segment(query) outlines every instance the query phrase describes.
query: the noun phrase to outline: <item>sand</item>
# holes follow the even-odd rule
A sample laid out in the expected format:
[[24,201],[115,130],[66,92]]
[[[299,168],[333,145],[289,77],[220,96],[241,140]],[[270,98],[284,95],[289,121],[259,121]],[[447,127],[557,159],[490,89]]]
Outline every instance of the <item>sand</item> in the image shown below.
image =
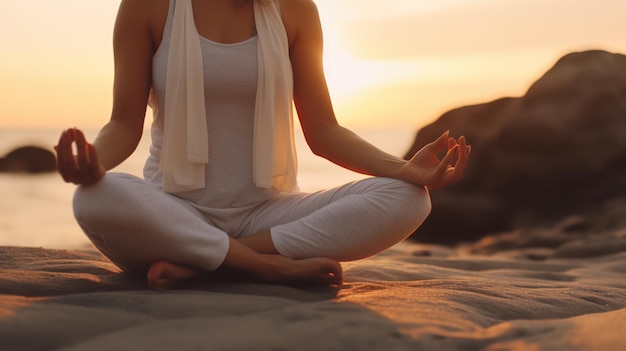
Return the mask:
[[601,236],[578,237],[554,247],[507,246],[498,250],[497,240],[488,240],[475,244],[450,247],[404,243],[380,255],[361,261],[344,264],[346,284],[338,287],[283,286],[265,284],[241,277],[199,281],[177,290],[161,292],[149,290],[143,282],[126,277],[98,253],[90,249],[69,251],[16,247],[0,247],[0,349],[7,350],[420,350],[626,350],[626,232]]

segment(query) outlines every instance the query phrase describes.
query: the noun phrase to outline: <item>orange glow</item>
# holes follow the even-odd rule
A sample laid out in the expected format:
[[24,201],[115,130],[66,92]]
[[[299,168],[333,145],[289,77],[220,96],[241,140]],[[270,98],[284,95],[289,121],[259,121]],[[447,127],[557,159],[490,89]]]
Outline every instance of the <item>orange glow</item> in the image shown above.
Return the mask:
[[[578,0],[512,0],[505,3],[493,0],[444,0],[433,2],[395,0],[393,7],[372,0],[352,1],[316,0],[325,33],[325,71],[338,118],[349,126],[406,126],[411,128],[429,122],[447,110],[465,104],[479,103],[506,95],[519,95],[561,56],[574,50],[597,49],[626,53],[626,38],[621,14],[626,13],[626,3],[609,0],[586,1]],[[92,1],[58,0],[53,3],[39,2],[34,10],[31,2],[7,1],[0,3],[0,11],[6,15],[0,26],[4,55],[0,55],[0,127],[93,127],[102,125],[110,114],[113,65],[111,43],[112,31],[119,1]]]

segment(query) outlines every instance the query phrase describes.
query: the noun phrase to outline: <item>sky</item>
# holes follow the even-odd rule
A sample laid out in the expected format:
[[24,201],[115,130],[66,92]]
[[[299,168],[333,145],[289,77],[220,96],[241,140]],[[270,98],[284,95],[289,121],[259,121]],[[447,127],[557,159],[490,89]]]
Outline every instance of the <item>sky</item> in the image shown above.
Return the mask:
[[[591,49],[602,49],[626,54],[626,1],[604,0],[317,0],[325,37],[325,69],[338,120],[344,125],[358,127],[400,127],[415,128],[431,122],[447,110],[464,105],[486,102],[504,96],[521,96],[529,86],[566,53]],[[110,115],[113,68],[111,37],[119,0],[0,0],[0,13],[4,14],[0,26],[0,97],[0,128],[43,127],[96,127],[106,123]]]

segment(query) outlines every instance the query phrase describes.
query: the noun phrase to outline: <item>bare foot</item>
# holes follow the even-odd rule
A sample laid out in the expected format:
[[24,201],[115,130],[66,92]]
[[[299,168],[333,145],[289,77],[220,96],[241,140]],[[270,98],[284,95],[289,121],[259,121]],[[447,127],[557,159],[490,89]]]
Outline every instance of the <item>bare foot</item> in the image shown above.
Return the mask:
[[[342,268],[339,262],[328,258],[320,258],[292,259],[279,255],[265,254],[261,255],[263,263],[248,272],[254,274],[266,282],[275,283],[298,283],[332,285],[340,285],[342,281]],[[166,261],[156,261],[150,267],[147,274],[147,281],[149,286],[154,289],[161,290],[172,289],[191,279],[206,273],[200,269],[179,265]]]
[[[265,281],[275,283],[299,283],[333,285],[340,285],[342,282],[342,268],[338,261],[326,258],[309,258],[296,260],[290,259],[280,255],[263,255],[268,264],[264,268],[257,271],[255,274]],[[148,271],[147,276],[148,285],[153,289],[162,290],[171,289],[179,286],[186,281],[199,276],[204,273],[202,270],[176,264],[166,261],[157,261],[151,265]]]
[[203,273],[201,270],[185,266],[174,264],[167,261],[157,261],[152,264],[149,269],[147,275],[147,281],[149,286],[154,289],[161,290],[170,289],[178,286],[182,283]]
[[342,282],[342,268],[339,262],[328,258],[322,258],[290,259],[280,255],[264,255],[268,261],[268,267],[256,272],[261,278],[269,282],[282,283],[305,283],[331,285],[340,285]]

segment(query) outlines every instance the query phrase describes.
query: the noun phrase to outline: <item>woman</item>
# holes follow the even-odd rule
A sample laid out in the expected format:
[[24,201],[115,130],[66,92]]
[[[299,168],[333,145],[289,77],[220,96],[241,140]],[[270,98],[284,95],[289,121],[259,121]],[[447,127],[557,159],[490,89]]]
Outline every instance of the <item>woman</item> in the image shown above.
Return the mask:
[[[56,147],[60,172],[65,181],[79,185],[74,198],[74,211],[78,222],[98,249],[126,272],[147,274],[148,285],[158,289],[170,288],[187,279],[221,267],[249,272],[269,282],[342,283],[341,261],[361,259],[382,251],[411,235],[431,211],[427,188],[441,188],[459,180],[467,164],[470,148],[463,137],[454,140],[446,133],[422,149],[409,162],[386,154],[336,123],[322,68],[322,33],[317,10],[312,0],[122,0],[114,31],[115,83],[111,120],[102,128],[93,144],[88,143],[79,129],[64,130]],[[307,142],[314,153],[348,169],[374,177],[312,194],[297,192],[291,118],[292,99]],[[144,169],[145,181],[126,174],[105,173],[126,159],[135,149],[141,137],[147,103],[154,109],[151,153]],[[446,151],[441,161],[436,154]]]

